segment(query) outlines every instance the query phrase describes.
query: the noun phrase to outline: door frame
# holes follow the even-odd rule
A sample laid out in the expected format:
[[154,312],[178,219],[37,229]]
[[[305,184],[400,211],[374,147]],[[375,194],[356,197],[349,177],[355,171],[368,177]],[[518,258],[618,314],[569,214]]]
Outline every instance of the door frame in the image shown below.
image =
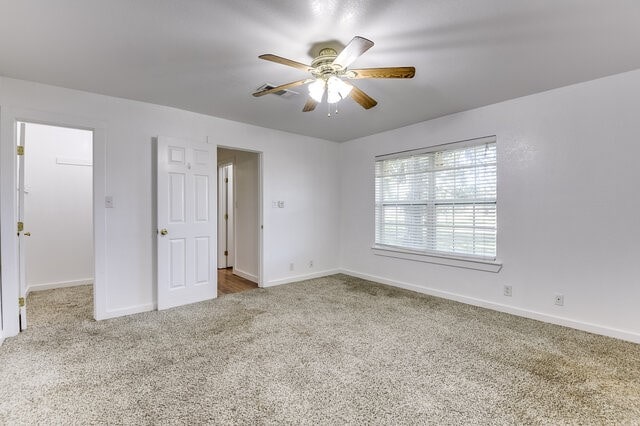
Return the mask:
[[[259,224],[258,243],[258,287],[263,288],[265,283],[264,276],[264,194],[263,175],[264,165],[263,167],[264,156],[263,152],[256,150],[227,145],[216,145],[217,148],[253,153],[258,155],[258,220]],[[234,185],[236,185],[235,175],[236,171],[235,161],[231,161],[234,165]],[[236,222],[234,219],[234,239],[235,235]],[[234,189],[234,198],[236,194],[235,187]],[[217,158],[216,160],[216,167],[218,167]],[[234,243],[234,250],[236,250],[236,246]],[[234,264],[236,257],[234,253]]]
[[106,280],[106,211],[104,203],[106,192],[106,124],[89,118],[21,108],[3,107],[0,112],[0,244],[2,277],[0,299],[2,311],[2,337],[10,337],[19,334],[19,323],[18,319],[19,271],[18,239],[15,237],[17,220],[17,163],[16,159],[17,133],[17,121],[93,131],[93,233],[94,255],[94,318],[98,320],[106,318],[106,299],[107,295]]

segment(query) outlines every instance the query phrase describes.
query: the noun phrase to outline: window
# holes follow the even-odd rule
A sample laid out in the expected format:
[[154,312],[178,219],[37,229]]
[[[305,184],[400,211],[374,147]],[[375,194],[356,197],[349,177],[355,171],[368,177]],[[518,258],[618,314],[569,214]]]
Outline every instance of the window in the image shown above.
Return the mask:
[[490,137],[430,148],[376,157],[375,168],[375,246],[391,247],[428,254],[460,256],[494,260],[496,256],[496,234],[497,162],[495,137]]

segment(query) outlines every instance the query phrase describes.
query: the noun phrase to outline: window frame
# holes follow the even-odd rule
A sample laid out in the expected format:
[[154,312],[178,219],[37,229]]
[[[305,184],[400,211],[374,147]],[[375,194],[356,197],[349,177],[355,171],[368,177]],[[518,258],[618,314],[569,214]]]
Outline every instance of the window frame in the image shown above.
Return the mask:
[[[498,261],[498,231],[497,222],[498,198],[498,147],[496,135],[482,137],[436,145],[423,148],[402,151],[375,156],[373,161],[374,189],[374,242],[371,248],[375,255],[452,266],[494,272],[498,272],[503,265]],[[376,174],[376,162],[398,158],[405,158],[416,155],[460,149],[467,147],[477,146],[494,142],[496,146],[496,196],[495,200],[496,212],[496,249],[495,256],[487,256],[432,250],[416,250],[405,247],[376,243],[377,216],[379,205],[375,202],[377,191],[375,182]],[[438,204],[434,201],[425,205]],[[433,180],[429,185],[434,185]]]

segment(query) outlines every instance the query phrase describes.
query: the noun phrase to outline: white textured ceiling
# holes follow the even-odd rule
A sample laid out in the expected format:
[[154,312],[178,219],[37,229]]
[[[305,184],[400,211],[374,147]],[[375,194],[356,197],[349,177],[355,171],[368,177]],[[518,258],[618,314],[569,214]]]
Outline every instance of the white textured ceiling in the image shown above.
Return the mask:
[[[234,120],[340,142],[463,110],[621,72],[640,68],[640,0],[357,0],[351,1],[327,0],[0,0],[0,75],[181,108]],[[339,104],[341,113],[328,119],[323,104],[310,114],[301,112],[306,96],[302,88],[302,95],[287,100],[273,95],[255,98],[250,94],[263,83],[281,84],[305,77],[302,71],[258,59],[259,54],[271,53],[310,64],[309,50],[318,42],[332,40],[346,44],[355,34],[374,40],[375,46],[354,63],[353,67],[416,66],[416,77],[411,80],[359,80],[357,85],[380,103],[367,112],[349,98]]]

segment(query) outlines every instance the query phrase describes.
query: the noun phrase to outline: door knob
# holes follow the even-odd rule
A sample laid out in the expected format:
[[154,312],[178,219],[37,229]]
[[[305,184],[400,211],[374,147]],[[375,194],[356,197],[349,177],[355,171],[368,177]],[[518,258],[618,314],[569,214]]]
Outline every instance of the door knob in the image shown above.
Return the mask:
[[160,234],[163,236],[168,234],[168,230],[165,228],[164,228],[160,230]]
[[32,235],[31,234],[30,232],[25,232],[23,235],[28,237]]

